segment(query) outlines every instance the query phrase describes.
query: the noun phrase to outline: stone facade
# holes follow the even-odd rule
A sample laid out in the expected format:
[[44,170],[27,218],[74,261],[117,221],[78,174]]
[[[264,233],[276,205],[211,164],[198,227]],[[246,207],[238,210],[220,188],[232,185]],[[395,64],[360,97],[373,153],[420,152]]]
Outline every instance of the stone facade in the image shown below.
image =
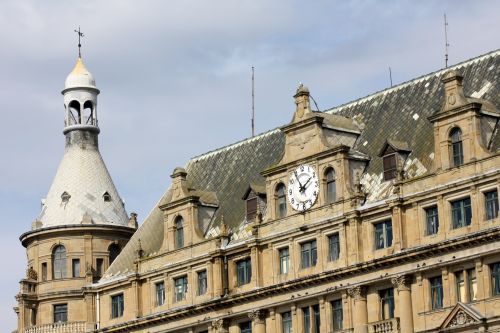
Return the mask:
[[[326,112],[311,111],[308,88],[300,86],[295,95],[295,110],[291,122],[279,129],[195,158],[185,168],[176,168],[172,174],[172,183],[157,207],[132,237],[116,260],[99,280],[41,281],[39,272],[28,271],[19,297],[20,332],[59,332],[56,323],[42,331],[52,321],[55,302],[68,305],[68,326],[84,322],[86,327],[68,331],[133,332],[288,333],[331,332],[377,333],[386,332],[500,332],[500,220],[498,216],[498,190],[500,186],[500,90],[498,86],[500,51],[487,55]],[[75,251],[82,251],[89,242],[79,231],[59,230],[57,234],[29,244],[28,253],[36,268],[42,258],[50,259],[60,236]],[[40,305],[49,285],[55,292],[60,284],[66,285],[40,309],[36,322],[30,323],[24,301]],[[116,235],[94,242],[93,256],[105,253],[110,237],[126,244],[127,234]],[[390,98],[401,98],[412,102],[383,106]],[[423,107],[425,98],[432,99],[433,108]],[[298,194],[291,194],[295,181],[300,184]],[[317,198],[308,197],[309,187],[314,187]],[[301,179],[301,169],[313,175]],[[394,117],[385,117],[392,109],[397,110]],[[468,83],[475,85],[471,94]]]

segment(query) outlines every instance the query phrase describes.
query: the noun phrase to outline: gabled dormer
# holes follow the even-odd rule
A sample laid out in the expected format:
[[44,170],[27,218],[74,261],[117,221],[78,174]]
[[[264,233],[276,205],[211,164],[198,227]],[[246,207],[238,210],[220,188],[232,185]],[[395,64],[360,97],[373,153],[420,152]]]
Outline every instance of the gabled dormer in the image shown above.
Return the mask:
[[498,121],[500,117],[500,113],[492,103],[482,99],[465,96],[463,86],[463,77],[454,69],[445,74],[442,80],[444,87],[444,101],[441,109],[428,118],[434,125],[435,155],[435,162],[437,170],[443,170],[460,166],[491,155],[490,149],[495,131],[498,131]]
[[179,167],[175,169],[171,176],[172,180],[172,185],[165,198],[160,203],[159,207],[163,213],[165,234],[162,249],[165,251],[171,251],[183,248],[205,240],[205,235],[213,220],[216,211],[218,207],[218,200],[216,194],[213,192],[194,189],[188,186],[187,173],[185,169]]
[[381,149],[378,155],[382,159],[383,165],[383,180],[386,181],[394,179],[400,180],[403,178],[403,174],[404,164],[408,156],[411,152],[407,143],[402,141],[399,141],[391,139],[387,139]]
[[263,214],[266,209],[266,188],[265,183],[260,184],[254,183],[250,183],[242,198],[245,202],[245,219],[246,223],[250,223],[254,222],[258,214]]

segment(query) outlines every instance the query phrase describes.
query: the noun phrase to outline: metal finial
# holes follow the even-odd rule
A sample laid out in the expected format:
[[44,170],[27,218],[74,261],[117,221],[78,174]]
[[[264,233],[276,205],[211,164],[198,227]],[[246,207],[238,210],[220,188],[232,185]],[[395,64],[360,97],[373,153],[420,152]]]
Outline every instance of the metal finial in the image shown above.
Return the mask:
[[448,24],[446,14],[445,12],[444,17],[444,22],[445,40],[445,66],[447,69],[448,65],[448,52],[450,44],[448,42],[447,30]]
[[81,58],[81,38],[85,37],[84,36],[84,35],[81,31],[79,26],[77,31],[75,28],[74,33],[75,31],[78,35],[78,48],[79,58]]

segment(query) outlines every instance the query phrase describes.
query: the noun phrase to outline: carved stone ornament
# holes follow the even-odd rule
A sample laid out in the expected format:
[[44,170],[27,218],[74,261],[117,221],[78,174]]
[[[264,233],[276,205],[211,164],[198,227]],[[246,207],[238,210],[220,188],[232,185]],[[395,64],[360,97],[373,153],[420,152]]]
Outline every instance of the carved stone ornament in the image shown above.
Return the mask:
[[459,310],[451,320],[448,325],[448,327],[461,326],[463,325],[475,323],[477,321],[463,310]]
[[228,323],[226,319],[221,318],[212,321],[211,325],[213,329],[217,330],[217,332],[227,332],[227,329]]
[[31,265],[28,270],[27,268],[26,275],[26,277],[29,279],[33,280],[37,280],[37,273],[33,268]]
[[262,310],[254,310],[250,312],[249,311],[248,317],[257,324],[263,324],[265,323],[266,311]]
[[405,275],[399,275],[397,276],[392,278],[391,281],[391,282],[395,288],[396,287],[398,291],[409,291],[410,289],[411,279],[409,276]]
[[357,286],[347,290],[348,295],[352,298],[356,300],[366,299],[366,296],[367,290],[366,286]]

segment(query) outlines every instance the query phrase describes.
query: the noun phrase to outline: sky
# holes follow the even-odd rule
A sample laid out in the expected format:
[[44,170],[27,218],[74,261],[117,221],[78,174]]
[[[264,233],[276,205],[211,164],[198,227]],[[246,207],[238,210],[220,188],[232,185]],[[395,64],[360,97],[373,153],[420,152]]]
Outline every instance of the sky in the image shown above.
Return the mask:
[[0,113],[2,128],[0,135],[0,211],[3,230],[0,237],[0,250],[3,260],[0,278],[0,327],[7,332],[16,328],[15,297],[19,289],[19,280],[25,276],[26,253],[19,241],[20,234],[27,231],[40,212],[40,200],[46,195],[62,156],[64,147],[63,125],[64,113],[61,91],[66,77],[73,67],[78,56],[76,27],[80,26],[84,34],[82,52],[85,65],[94,75],[100,91],[99,102],[100,150],[128,212],[137,212],[141,223],[170,184],[170,174],[176,166],[184,166],[190,158],[251,136],[251,67],[255,66],[255,110],[256,134],[267,131],[290,122],[294,110],[293,95],[300,82],[307,84],[321,111],[390,87],[389,66],[394,85],[443,68],[445,48],[443,13],[448,17],[449,63],[454,64],[500,48],[500,1],[469,1],[392,1],[358,0],[352,1],[238,0],[182,0],[160,1],[103,0],[71,1],[0,0]]

